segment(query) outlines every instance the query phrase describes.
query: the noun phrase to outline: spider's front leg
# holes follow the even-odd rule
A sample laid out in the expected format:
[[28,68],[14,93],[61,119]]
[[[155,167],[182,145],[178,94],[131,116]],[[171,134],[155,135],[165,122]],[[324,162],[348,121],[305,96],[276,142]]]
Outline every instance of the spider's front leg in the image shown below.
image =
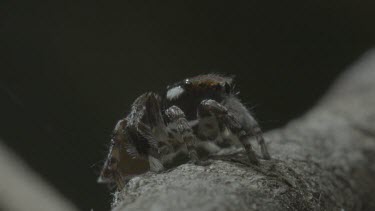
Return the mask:
[[184,113],[181,109],[176,106],[172,106],[166,110],[165,114],[168,120],[168,123],[167,127],[176,135],[181,137],[183,142],[182,144],[186,146],[188,153],[190,161],[194,163],[198,163],[199,161],[198,155],[196,151],[196,138],[191,127],[190,127],[189,123],[185,117]]
[[219,124],[223,124],[232,131],[232,133],[236,134],[247,153],[249,160],[253,163],[257,165],[259,164],[259,160],[257,159],[256,154],[251,145],[249,139],[252,135],[250,131],[243,127],[241,123],[226,107],[214,100],[203,100],[198,108],[198,118],[200,119],[211,116],[215,116],[219,122]]
[[126,138],[128,140],[127,149],[128,154],[141,157],[147,158],[149,162],[150,170],[156,172],[160,172],[165,169],[161,161],[161,155],[159,152],[159,144],[166,138],[165,131],[165,126],[161,112],[160,103],[161,99],[157,94],[153,93],[145,93],[136,99],[132,106],[132,110],[130,114],[126,118],[128,122],[125,132]]

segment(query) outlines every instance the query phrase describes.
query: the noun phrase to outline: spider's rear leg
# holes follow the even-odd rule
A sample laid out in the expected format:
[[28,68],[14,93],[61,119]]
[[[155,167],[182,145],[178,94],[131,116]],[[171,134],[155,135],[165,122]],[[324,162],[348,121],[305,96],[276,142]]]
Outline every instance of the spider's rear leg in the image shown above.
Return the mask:
[[250,130],[251,132],[255,137],[257,141],[260,146],[263,159],[270,160],[271,158],[270,154],[269,153],[263,137],[263,134],[258,124],[255,120],[254,118],[250,117],[251,121],[251,125]]
[[174,128],[178,134],[175,135],[181,136],[184,143],[182,143],[186,146],[188,153],[189,159],[194,163],[198,163],[200,162],[196,150],[196,142],[197,138],[196,138],[190,125],[186,118],[184,113],[181,109],[176,106],[172,106],[166,110],[165,114],[168,119],[168,127],[173,130]]
[[239,121],[230,113],[226,107],[214,100],[203,100],[198,108],[198,118],[202,118],[213,115],[220,121],[220,124],[223,124],[231,130],[235,134],[236,134],[247,153],[249,160],[253,163],[257,165],[259,164],[259,160],[257,159],[256,154],[251,145],[249,141],[251,134],[247,130],[243,128]]

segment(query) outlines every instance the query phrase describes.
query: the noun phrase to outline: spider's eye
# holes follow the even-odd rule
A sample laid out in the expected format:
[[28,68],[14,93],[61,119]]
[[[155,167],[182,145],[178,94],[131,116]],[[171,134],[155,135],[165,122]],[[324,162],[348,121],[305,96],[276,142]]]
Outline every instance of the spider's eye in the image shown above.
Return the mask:
[[191,85],[192,83],[189,79],[185,79],[184,82],[185,85]]

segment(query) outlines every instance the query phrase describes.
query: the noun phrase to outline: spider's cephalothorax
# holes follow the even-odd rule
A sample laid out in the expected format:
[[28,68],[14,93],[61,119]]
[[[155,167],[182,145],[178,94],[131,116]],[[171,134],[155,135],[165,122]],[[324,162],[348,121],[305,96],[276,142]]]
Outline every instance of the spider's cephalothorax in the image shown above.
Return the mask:
[[[261,147],[261,151],[264,159],[271,159],[263,138],[261,130],[258,124],[249,111],[241,102],[234,91],[233,77],[227,77],[215,74],[206,74],[186,79],[180,82],[168,87],[165,98],[167,106],[172,105],[180,107],[185,113],[187,118],[196,129],[196,135],[201,139],[217,139],[224,135],[226,130],[228,130],[237,137],[246,150],[250,161],[257,164],[258,160],[253,150],[249,139],[254,135]],[[207,131],[211,131],[214,127],[220,129],[216,134],[211,133],[207,135]]]
[[233,92],[231,85],[233,81],[233,77],[225,77],[215,74],[209,74],[205,75],[200,75],[192,78],[188,78],[180,82],[174,84],[167,87],[167,91],[165,97],[166,102],[167,100],[167,105],[176,105],[182,109],[185,113],[188,120],[192,120],[196,118],[197,110],[198,106],[203,100],[207,99],[211,99],[216,101],[220,101],[227,96]]

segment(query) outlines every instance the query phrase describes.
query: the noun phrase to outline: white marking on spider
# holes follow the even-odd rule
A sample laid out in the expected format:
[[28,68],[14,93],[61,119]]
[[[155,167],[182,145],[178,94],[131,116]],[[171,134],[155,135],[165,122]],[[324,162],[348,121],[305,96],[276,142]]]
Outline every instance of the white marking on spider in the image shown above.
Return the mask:
[[171,88],[171,89],[167,91],[167,99],[169,100],[178,99],[176,98],[180,97],[181,94],[184,93],[185,90],[180,86],[176,86],[178,87]]

